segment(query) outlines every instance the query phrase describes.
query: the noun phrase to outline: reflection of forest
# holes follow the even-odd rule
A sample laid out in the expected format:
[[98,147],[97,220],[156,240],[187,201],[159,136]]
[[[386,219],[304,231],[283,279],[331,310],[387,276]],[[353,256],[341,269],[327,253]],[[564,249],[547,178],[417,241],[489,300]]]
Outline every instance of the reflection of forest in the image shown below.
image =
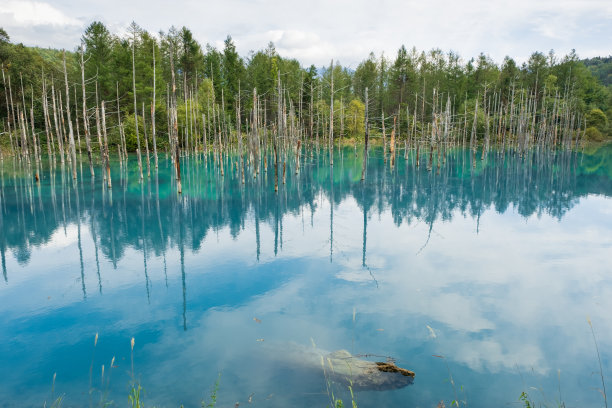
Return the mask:
[[[513,152],[493,152],[482,162],[479,153],[474,166],[468,151],[449,150],[444,165],[429,172],[424,164],[415,168],[413,153],[406,160],[400,152],[393,168],[383,161],[381,149],[374,148],[370,153],[365,181],[361,181],[362,151],[347,147],[336,153],[333,169],[329,164],[329,156],[324,152],[304,151],[298,175],[292,158],[287,160],[286,185],[279,170],[279,193],[274,193],[273,158],[267,160],[268,169],[255,177],[247,165],[244,185],[237,163],[226,160],[223,177],[212,158],[183,158],[183,196],[176,195],[171,163],[161,159],[159,172],[140,185],[134,159],[128,172],[114,165],[112,192],[106,189],[101,179],[92,181],[80,176],[75,185],[67,169],[46,167],[40,187],[28,178],[18,162],[4,161],[2,174],[0,238],[3,272],[6,280],[6,252],[10,250],[21,264],[29,262],[31,248],[49,241],[53,233],[71,224],[78,226],[79,249],[82,225],[86,225],[98,250],[116,265],[128,246],[144,252],[160,255],[169,247],[197,249],[210,231],[229,226],[232,236],[237,236],[250,216],[255,224],[258,254],[260,223],[268,224],[275,233],[275,253],[279,247],[283,216],[288,213],[296,214],[304,205],[315,210],[321,194],[336,204],[351,196],[364,211],[363,223],[367,222],[366,213],[390,211],[397,225],[417,219],[430,225],[440,219],[449,220],[456,211],[477,219],[487,208],[503,212],[513,205],[522,216],[544,213],[560,218],[582,197],[589,194],[612,196],[612,148],[608,146],[584,152],[554,151],[532,151],[525,157],[519,157]],[[333,228],[333,206],[330,223]]]

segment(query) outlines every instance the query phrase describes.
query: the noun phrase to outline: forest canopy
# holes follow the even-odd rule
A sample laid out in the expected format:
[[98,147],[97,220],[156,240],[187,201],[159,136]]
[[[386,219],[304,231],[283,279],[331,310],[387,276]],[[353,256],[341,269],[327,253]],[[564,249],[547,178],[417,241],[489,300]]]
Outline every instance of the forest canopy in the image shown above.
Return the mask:
[[[551,98],[571,97],[572,108],[580,114],[588,137],[601,140],[612,137],[612,57],[581,60],[574,51],[564,56],[536,51],[522,64],[507,56],[499,65],[484,53],[466,60],[454,52],[437,49],[422,51],[402,46],[394,56],[368,54],[356,68],[343,67],[340,62],[332,61],[327,67],[303,66],[297,60],[281,57],[271,41],[266,47],[243,56],[239,55],[232,37],[228,35],[222,49],[199,43],[187,27],[175,28],[153,34],[132,23],[126,35],[113,34],[103,23],[95,21],[86,28],[79,44],[65,54],[71,106],[74,118],[82,117],[81,108],[85,95],[88,120],[94,121],[94,108],[104,100],[109,108],[108,127],[111,141],[119,138],[116,123],[123,118],[129,150],[135,149],[134,129],[145,108],[149,113],[155,90],[155,120],[160,130],[168,126],[168,113],[174,67],[178,121],[185,126],[189,112],[198,112],[194,119],[197,126],[203,114],[206,122],[214,114],[230,129],[244,131],[248,129],[255,91],[264,116],[262,125],[272,124],[277,114],[278,87],[281,82],[283,98],[299,118],[316,115],[323,128],[330,115],[330,103],[336,120],[331,122],[334,132],[341,137],[362,137],[364,109],[369,112],[373,133],[392,124],[395,116],[425,120],[436,110],[434,95],[440,96],[440,101],[452,100],[453,111],[480,121],[480,113],[472,115],[484,95],[495,95],[494,103],[503,104],[514,98],[516,90],[528,90],[542,106]],[[41,90],[64,89],[63,51],[30,47],[11,42],[9,33],[0,28],[0,60],[3,72],[4,94],[0,99],[0,119],[3,135],[7,133],[13,113],[10,108],[11,103],[28,113],[31,107],[33,126],[42,133],[45,121]],[[407,134],[411,121],[400,121],[397,126],[399,134]],[[480,122],[477,129],[481,137],[484,131]],[[365,91],[367,87],[369,96],[366,109]],[[6,137],[0,137],[1,144],[6,145]],[[13,129],[18,120],[13,118]]]

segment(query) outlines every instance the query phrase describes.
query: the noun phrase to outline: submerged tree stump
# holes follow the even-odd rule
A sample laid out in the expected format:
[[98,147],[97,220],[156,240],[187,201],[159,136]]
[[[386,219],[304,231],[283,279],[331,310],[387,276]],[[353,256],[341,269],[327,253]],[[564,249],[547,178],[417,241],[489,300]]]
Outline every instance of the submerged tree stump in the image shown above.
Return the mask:
[[307,347],[296,344],[285,345],[266,350],[264,358],[269,361],[274,360],[295,372],[306,371],[323,374],[325,381],[349,385],[355,390],[386,390],[402,388],[413,383],[415,376],[414,372],[397,366],[393,361],[389,360],[382,362],[371,361],[353,355],[346,350],[339,350],[330,353],[316,348]]
[[345,350],[339,350],[322,357],[325,374],[332,380],[350,385],[355,389],[368,390],[384,390],[402,388],[413,383],[415,376],[414,372],[397,366],[394,362],[390,361],[382,362],[375,362],[362,359],[354,356]]

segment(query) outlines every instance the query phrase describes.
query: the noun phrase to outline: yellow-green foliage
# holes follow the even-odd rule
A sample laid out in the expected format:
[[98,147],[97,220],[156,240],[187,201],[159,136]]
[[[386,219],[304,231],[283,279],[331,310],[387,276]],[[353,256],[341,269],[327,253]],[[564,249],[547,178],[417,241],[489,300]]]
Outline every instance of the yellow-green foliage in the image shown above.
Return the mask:
[[315,115],[320,115],[322,119],[326,120],[329,118],[330,108],[328,103],[324,100],[319,100],[315,102],[314,111]]
[[593,126],[586,128],[585,139],[588,141],[597,142],[601,142],[605,139],[603,135],[599,129]]
[[602,110],[594,108],[590,110],[587,114],[586,121],[587,119],[587,126],[597,128],[600,132],[604,132],[608,124],[608,120],[606,116]]
[[[134,115],[132,114],[127,114],[122,117],[122,121],[124,129],[126,147],[128,151],[136,151],[137,147],[137,140],[135,124]],[[144,151],[144,136],[143,123],[141,115],[139,114],[138,118],[139,134],[141,146],[141,152]]]
[[347,136],[355,138],[364,136],[365,132],[364,125],[365,105],[361,101],[357,99],[353,99],[349,104],[345,112],[345,121],[347,129]]
[[209,109],[212,109],[212,105],[215,101],[215,97],[212,80],[208,78],[204,78],[199,85],[198,90],[198,100],[200,107],[201,112],[207,113]]

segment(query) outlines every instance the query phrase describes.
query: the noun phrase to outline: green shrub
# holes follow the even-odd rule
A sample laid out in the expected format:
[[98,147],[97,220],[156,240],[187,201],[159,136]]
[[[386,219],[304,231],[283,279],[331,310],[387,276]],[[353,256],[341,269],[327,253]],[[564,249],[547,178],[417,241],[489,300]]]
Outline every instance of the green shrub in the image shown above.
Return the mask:
[[604,137],[603,135],[597,127],[591,126],[586,129],[585,138],[587,141],[596,142],[600,142],[604,141]]
[[587,126],[589,127],[593,127],[600,131],[600,132],[604,132],[608,124],[608,120],[604,112],[600,109],[592,109],[586,114]]

